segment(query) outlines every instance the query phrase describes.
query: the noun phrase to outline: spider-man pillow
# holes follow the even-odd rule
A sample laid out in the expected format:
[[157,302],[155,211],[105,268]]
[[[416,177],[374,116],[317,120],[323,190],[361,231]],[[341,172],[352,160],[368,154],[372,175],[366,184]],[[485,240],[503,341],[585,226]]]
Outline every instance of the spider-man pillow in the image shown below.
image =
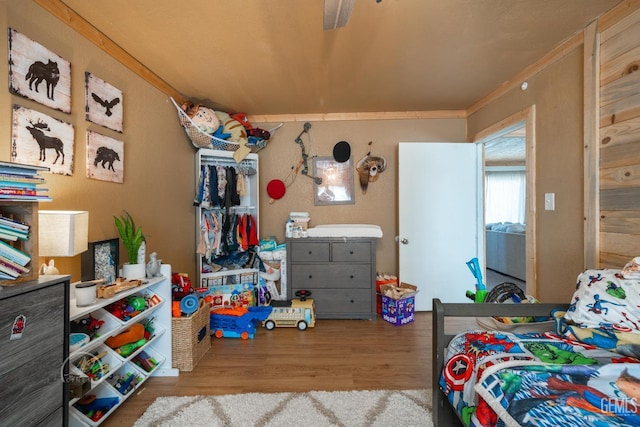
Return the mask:
[[621,270],[607,269],[600,270],[587,270],[578,275],[576,289],[564,318],[584,328],[598,328],[626,332],[640,333],[640,279],[629,279],[624,277]]

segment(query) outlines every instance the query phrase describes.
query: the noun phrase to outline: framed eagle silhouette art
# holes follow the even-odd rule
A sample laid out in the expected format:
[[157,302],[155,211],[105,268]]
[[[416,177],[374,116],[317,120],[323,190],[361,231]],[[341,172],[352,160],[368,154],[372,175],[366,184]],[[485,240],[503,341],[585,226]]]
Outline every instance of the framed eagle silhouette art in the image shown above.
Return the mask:
[[103,80],[95,76],[89,72],[85,72],[85,100],[86,120],[121,133],[123,132],[123,96],[121,91]]

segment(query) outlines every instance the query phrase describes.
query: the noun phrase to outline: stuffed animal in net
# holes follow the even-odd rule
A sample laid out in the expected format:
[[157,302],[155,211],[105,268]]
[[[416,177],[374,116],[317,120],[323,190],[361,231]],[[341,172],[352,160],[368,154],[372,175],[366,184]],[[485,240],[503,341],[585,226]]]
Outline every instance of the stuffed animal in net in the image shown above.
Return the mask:
[[183,111],[188,115],[201,132],[212,135],[217,131],[221,123],[214,110],[201,104],[195,104],[187,102],[182,105]]
[[216,111],[216,114],[223,128],[224,133],[230,134],[229,141],[238,143],[239,147],[235,151],[233,155],[234,159],[239,163],[243,159],[251,152],[251,149],[247,146],[248,138],[246,130],[243,124],[232,117],[226,112]]

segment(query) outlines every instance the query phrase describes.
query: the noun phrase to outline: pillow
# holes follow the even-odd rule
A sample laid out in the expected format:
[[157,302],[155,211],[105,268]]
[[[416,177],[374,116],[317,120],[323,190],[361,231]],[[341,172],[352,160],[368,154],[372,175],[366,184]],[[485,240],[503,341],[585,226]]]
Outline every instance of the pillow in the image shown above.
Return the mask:
[[525,233],[525,229],[524,225],[520,224],[512,224],[507,226],[505,231],[511,233]]
[[577,276],[577,285],[568,310],[563,317],[567,320],[572,321],[580,327],[589,328],[599,328],[618,331],[640,333],[640,279],[625,279],[620,270],[608,269],[600,270],[587,270]]
[[504,222],[506,223],[501,223],[496,225],[492,227],[492,231],[498,231],[505,232],[511,223],[508,223]]

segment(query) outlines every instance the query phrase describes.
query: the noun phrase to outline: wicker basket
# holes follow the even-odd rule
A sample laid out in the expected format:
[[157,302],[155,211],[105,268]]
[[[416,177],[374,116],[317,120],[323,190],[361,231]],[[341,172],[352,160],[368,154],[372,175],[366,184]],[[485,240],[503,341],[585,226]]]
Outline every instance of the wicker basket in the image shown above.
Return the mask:
[[[176,109],[177,109],[179,121],[194,146],[199,149],[202,148],[206,148],[229,151],[235,151],[240,147],[239,143],[218,138],[200,131],[198,127],[192,120],[175,101],[173,98],[170,98]],[[252,145],[248,145],[252,152],[257,152],[266,146],[267,142],[266,140],[262,140],[260,144]],[[280,125],[269,131],[271,133],[281,126]]]
[[192,371],[203,356],[211,348],[210,325],[210,304],[201,299],[199,308],[191,317],[172,317],[172,367],[177,368],[183,371]]

